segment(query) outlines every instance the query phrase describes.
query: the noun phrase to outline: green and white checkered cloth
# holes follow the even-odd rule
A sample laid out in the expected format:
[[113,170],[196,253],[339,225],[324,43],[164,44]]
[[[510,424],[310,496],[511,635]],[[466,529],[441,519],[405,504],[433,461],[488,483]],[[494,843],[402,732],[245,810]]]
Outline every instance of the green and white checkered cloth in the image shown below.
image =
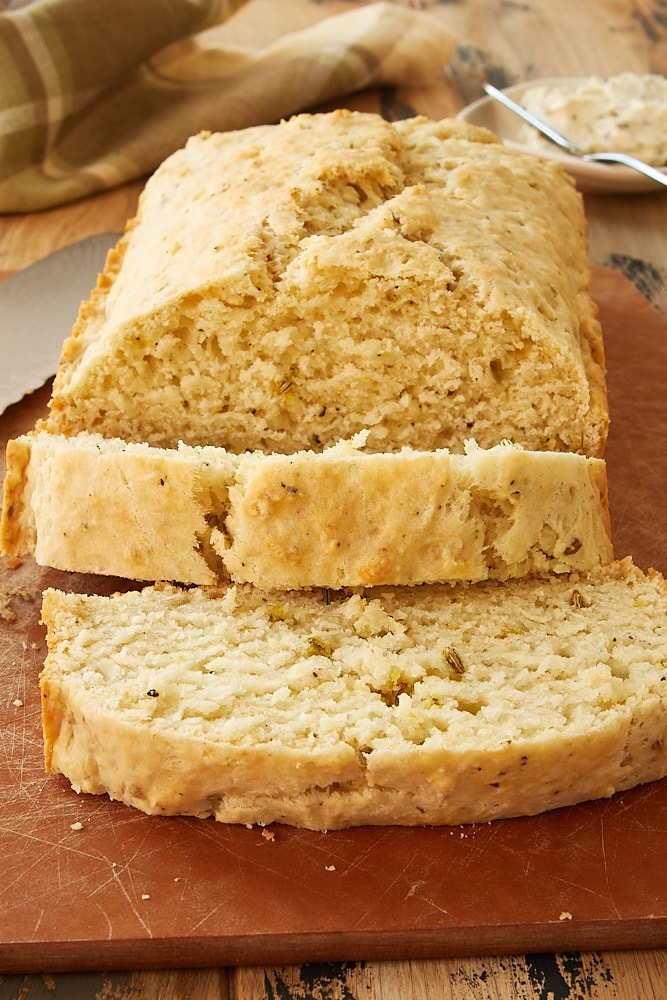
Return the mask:
[[145,176],[200,129],[225,130],[272,122],[365,87],[421,82],[431,77],[452,58],[456,42],[442,24],[430,15],[389,3],[371,3],[322,19],[313,26],[285,35],[267,48],[255,50],[221,47],[218,27],[249,0],[31,0],[0,0],[0,213],[26,212],[48,208]]

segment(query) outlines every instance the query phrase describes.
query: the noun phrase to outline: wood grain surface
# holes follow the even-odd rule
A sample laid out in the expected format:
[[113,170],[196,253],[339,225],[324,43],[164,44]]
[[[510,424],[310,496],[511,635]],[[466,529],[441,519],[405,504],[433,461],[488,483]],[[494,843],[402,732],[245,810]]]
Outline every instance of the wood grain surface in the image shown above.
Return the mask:
[[[560,952],[539,950],[531,954],[485,955],[483,942],[469,957],[402,957],[398,960],[332,960],[280,965],[263,963],[207,969],[53,972],[45,964],[40,975],[8,974],[0,977],[0,1000],[24,998],[173,998],[287,1000],[310,997],[335,1000],[401,998],[567,1000],[605,998],[661,1000],[667,993],[667,965],[662,947],[628,951],[621,941],[610,950],[580,950],[575,940]],[[460,43],[455,58],[429,86],[358,95],[344,102],[347,106],[378,110],[390,119],[420,112],[436,117],[452,114],[481,95],[484,79],[501,86],[522,80],[557,75],[609,74],[624,71],[667,73],[667,8],[663,0],[466,0],[462,2],[404,2],[430,11],[456,33]],[[624,304],[633,308],[620,316],[628,340],[640,356],[645,298],[667,315],[667,196],[659,194],[585,197],[592,261],[625,276]],[[14,271],[85,235],[119,229],[133,212],[142,185],[136,184],[72,205],[39,214],[0,218],[0,271]],[[252,0],[227,27],[229,40],[260,45],[285,32],[360,3],[329,0]],[[645,453],[640,419],[633,431],[642,473],[634,478],[635,496],[617,495],[613,512],[617,542],[624,546],[633,506],[642,493],[665,496],[665,475]],[[663,551],[666,521],[661,512],[643,526],[641,542],[646,557]],[[656,373],[651,391],[635,401],[651,413],[662,397],[662,375]],[[648,809],[647,822],[654,822],[658,814]],[[103,968],[91,954],[91,969]],[[661,448],[662,431],[652,445]],[[634,354],[624,355],[629,370]],[[597,280],[611,280],[603,270]],[[6,929],[0,918],[0,941]]]

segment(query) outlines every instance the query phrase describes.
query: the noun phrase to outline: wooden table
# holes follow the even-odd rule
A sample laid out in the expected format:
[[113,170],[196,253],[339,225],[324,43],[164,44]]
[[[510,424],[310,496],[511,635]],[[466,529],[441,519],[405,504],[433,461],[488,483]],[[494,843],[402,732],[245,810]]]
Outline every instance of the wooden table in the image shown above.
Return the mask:
[[[667,989],[667,952],[646,950],[597,953],[542,954],[388,962],[355,962],[297,966],[68,974],[0,977],[0,999],[45,996],[79,999],[108,996],[146,1000],[188,997],[281,1000],[308,998],[391,1000],[409,997],[465,1000],[617,998],[621,1000],[663,998]],[[460,3],[403,0],[406,4],[427,9],[449,27],[461,41],[454,60],[429,86],[353,96],[341,104],[403,117],[416,112],[439,118],[450,115],[480,96],[485,78],[501,87],[525,79],[562,75],[612,74],[624,71],[667,73],[667,25],[664,0],[527,0],[519,4],[500,0],[470,0]],[[636,195],[586,195],[591,262],[623,272],[662,314],[667,314],[667,193]],[[136,183],[78,203],[39,214],[0,218],[0,271],[16,271],[64,245],[91,234],[120,229],[133,212],[142,184]],[[252,0],[227,28],[230,40],[260,45],[281,33],[358,4],[333,0]]]

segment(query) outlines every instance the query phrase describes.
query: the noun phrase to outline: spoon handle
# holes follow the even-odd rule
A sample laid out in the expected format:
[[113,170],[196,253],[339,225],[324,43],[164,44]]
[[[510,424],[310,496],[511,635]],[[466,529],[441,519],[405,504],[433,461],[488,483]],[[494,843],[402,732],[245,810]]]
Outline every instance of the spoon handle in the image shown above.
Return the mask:
[[620,163],[645,175],[663,185],[667,187],[667,174],[659,169],[635,157],[621,153],[610,152],[606,153],[583,154],[583,159],[588,161],[601,162]]

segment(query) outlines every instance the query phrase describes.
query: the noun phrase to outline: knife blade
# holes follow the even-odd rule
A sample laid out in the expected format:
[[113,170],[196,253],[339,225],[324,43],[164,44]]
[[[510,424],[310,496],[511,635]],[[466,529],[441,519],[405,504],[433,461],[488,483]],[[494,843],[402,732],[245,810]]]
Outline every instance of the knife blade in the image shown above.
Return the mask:
[[0,413],[27,394],[36,390],[55,374],[63,342],[71,332],[81,301],[88,298],[104,265],[107,251],[116,244],[121,234],[113,232],[95,235],[66,246],[0,282],[0,338],[2,361],[0,369]]

